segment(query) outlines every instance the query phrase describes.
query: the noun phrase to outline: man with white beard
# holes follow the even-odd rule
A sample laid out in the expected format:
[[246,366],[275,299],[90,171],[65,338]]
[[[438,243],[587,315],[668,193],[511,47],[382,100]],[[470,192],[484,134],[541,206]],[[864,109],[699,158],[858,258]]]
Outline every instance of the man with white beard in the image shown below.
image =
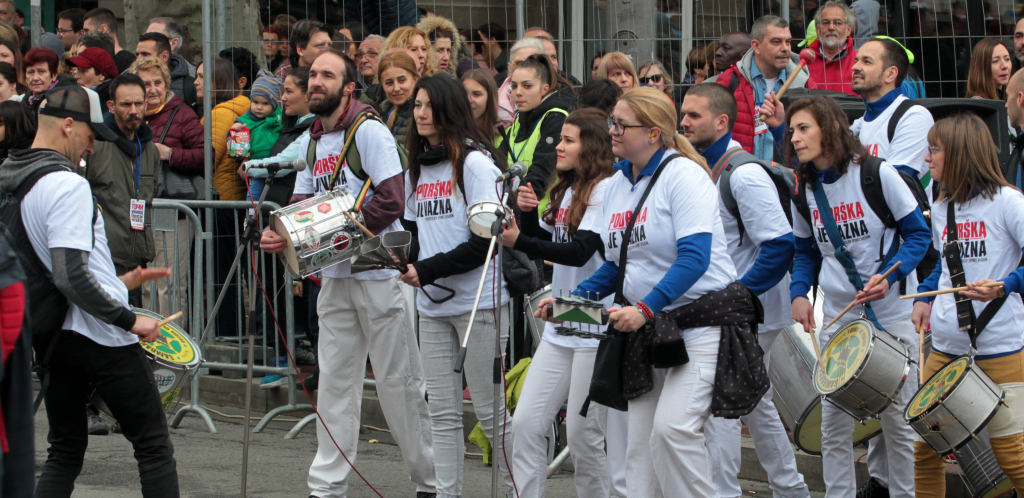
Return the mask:
[[808,47],[815,53],[815,60],[807,66],[810,73],[810,78],[821,88],[856,95],[852,89],[852,69],[857,52],[852,34],[857,19],[856,14],[851,8],[841,1],[830,0],[824,3],[815,15],[815,24],[819,37]]

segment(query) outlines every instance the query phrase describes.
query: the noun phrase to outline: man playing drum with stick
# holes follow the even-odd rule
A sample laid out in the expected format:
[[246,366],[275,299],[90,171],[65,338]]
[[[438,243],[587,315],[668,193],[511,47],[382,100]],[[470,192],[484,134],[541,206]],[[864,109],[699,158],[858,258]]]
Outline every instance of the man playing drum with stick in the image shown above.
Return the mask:
[[[396,270],[375,270],[352,275],[350,261],[323,270],[323,285],[317,303],[320,325],[318,450],[309,472],[308,483],[312,497],[344,496],[347,489],[346,481],[356,454],[366,360],[368,354],[373,366],[381,405],[420,498],[434,496],[436,483],[431,442],[431,424],[425,398],[425,382],[417,342],[410,325],[413,309],[398,285]],[[398,218],[404,211],[404,178],[396,143],[385,125],[376,118],[366,119],[365,113],[377,114],[371,108],[352,98],[359,72],[351,59],[334,49],[324,49],[310,67],[308,100],[310,112],[318,116],[300,145],[300,151],[310,151],[316,159],[297,174],[292,204],[342,188],[359,198],[362,190],[366,192],[361,211],[367,228],[375,234],[402,229]],[[290,242],[269,228],[262,233],[261,248],[269,253],[281,253]],[[355,172],[345,145],[350,129],[355,131],[350,145],[359,158],[361,172]]]
[[[1004,389],[1007,407],[1000,408],[987,426],[991,447],[999,466],[1018,490],[1024,489],[1024,449],[1021,389],[1006,384],[1024,382],[1024,339],[1020,331],[1024,318],[1024,307],[1018,295],[1024,283],[1024,267],[1018,266],[1024,241],[1024,195],[1004,181],[990,132],[981,119],[972,114],[962,114],[939,120],[928,134],[930,173],[941,189],[932,212],[933,244],[943,257],[930,276],[917,289],[922,292],[966,286],[967,290],[916,299],[911,320],[923,331],[930,323],[933,336],[933,349],[923,368],[924,378],[929,378],[954,359],[973,349],[977,354],[974,359],[983,372]],[[945,497],[944,464],[941,457],[927,443],[917,442],[914,450],[917,497]],[[913,405],[934,399],[918,396]],[[1017,72],[1014,79],[1024,79],[1024,72]],[[950,271],[951,266],[961,267],[962,271]]]
[[[848,303],[855,302],[854,312],[865,314],[880,336],[885,331],[905,342],[910,358],[917,358],[917,336],[910,320],[911,306],[898,300],[898,292],[890,292],[890,288],[913,271],[927,250],[929,231],[916,199],[893,167],[870,156],[857,138],[846,126],[847,118],[837,103],[825,96],[795,101],[788,113],[789,161],[800,163],[795,170],[800,188],[794,203],[794,234],[796,238],[796,255],[791,284],[792,316],[810,333],[815,328],[813,307],[806,296],[813,282],[816,265],[821,264],[819,281],[825,295],[824,312],[826,317],[836,317]],[[856,492],[852,441],[854,420],[831,402],[822,403],[823,463],[828,497],[853,497]],[[913,453],[913,431],[903,420],[902,412],[917,386],[916,367],[911,363],[902,392],[880,414],[890,465],[890,492],[896,496],[908,498],[914,495],[914,480],[908,465]],[[899,226],[889,229],[868,203],[859,179],[870,172],[880,182],[885,203]],[[819,365],[817,377],[826,375],[840,376],[842,355],[836,361]],[[844,324],[822,330],[819,340],[824,345]],[[885,278],[881,275],[898,262],[901,266]]]
[[[128,292],[146,281],[169,276],[168,269],[137,269],[117,277],[107,243],[104,220],[85,179],[72,171],[86,153],[92,152],[94,139],[111,141],[117,138],[104,124],[98,94],[79,86],[50,91],[39,109],[40,128],[30,149],[13,151],[0,170],[0,189],[13,196],[11,207],[20,207],[21,227],[11,227],[17,238],[24,233],[32,248],[18,247],[18,251],[35,251],[26,257],[30,276],[27,286],[33,306],[42,311],[32,316],[37,357],[48,370],[42,377],[51,446],[36,488],[36,497],[70,497],[81,468],[88,443],[85,403],[93,388],[102,397],[133,447],[138,464],[143,497],[179,497],[177,471],[164,410],[149,359],[138,340],[152,342],[161,334],[158,320],[133,313],[128,304]],[[47,283],[41,274],[32,271],[33,267],[53,274]],[[11,213],[3,213],[4,220],[10,220]]]

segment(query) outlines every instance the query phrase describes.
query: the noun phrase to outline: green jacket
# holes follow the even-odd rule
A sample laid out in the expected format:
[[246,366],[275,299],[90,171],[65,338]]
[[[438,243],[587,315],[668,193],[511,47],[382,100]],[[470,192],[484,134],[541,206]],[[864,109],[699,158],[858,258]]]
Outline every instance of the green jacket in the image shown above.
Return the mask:
[[[141,125],[135,140],[128,140],[115,123],[109,112],[104,116],[108,125],[119,137],[116,142],[95,141],[94,152],[84,158],[87,164],[84,174],[102,211],[111,257],[119,274],[155,259],[155,246],[152,222],[152,202],[156,192],[160,164],[159,151],[152,141],[152,132],[146,124]],[[132,199],[145,200],[144,230],[132,230],[130,219],[130,204]],[[139,168],[138,197],[136,197],[136,178],[135,171]]]
[[279,108],[265,118],[257,118],[251,112],[247,112],[235,120],[240,122],[250,129],[250,148],[249,159],[263,159],[270,156],[270,152],[281,133],[282,127],[281,121],[282,115],[281,109]]
[[398,113],[394,116],[394,120],[389,129],[394,137],[397,144],[405,145],[410,126],[414,121],[412,114],[412,98],[408,98],[405,103],[396,108],[390,100],[386,99],[381,103],[381,118],[386,125],[391,118],[391,113]]

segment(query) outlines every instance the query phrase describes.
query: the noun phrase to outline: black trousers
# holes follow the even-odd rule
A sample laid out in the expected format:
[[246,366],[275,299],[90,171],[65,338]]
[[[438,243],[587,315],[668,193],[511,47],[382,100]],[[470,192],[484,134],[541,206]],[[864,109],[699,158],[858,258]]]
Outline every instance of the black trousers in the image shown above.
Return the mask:
[[74,488],[74,482],[81,471],[88,442],[86,403],[93,387],[104,400],[119,423],[124,437],[132,443],[139,470],[143,498],[179,498],[179,488],[172,443],[169,438],[167,422],[148,357],[138,344],[120,347],[103,346],[78,333],[62,330],[50,362],[50,382],[44,398],[49,425],[47,458],[36,488],[35,498],[70,497]]

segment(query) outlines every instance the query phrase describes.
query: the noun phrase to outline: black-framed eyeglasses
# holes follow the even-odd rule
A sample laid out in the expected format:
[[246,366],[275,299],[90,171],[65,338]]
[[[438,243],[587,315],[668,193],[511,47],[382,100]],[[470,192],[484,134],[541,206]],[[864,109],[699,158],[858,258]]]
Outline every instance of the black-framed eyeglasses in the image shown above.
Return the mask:
[[607,118],[607,123],[610,130],[612,130],[614,134],[621,136],[625,133],[626,129],[633,128],[643,128],[647,126],[643,125],[628,125],[621,122],[617,121],[612,117]]
[[648,83],[661,84],[663,80],[663,74],[657,74],[644,77],[639,77],[639,83],[642,85],[647,85]]

